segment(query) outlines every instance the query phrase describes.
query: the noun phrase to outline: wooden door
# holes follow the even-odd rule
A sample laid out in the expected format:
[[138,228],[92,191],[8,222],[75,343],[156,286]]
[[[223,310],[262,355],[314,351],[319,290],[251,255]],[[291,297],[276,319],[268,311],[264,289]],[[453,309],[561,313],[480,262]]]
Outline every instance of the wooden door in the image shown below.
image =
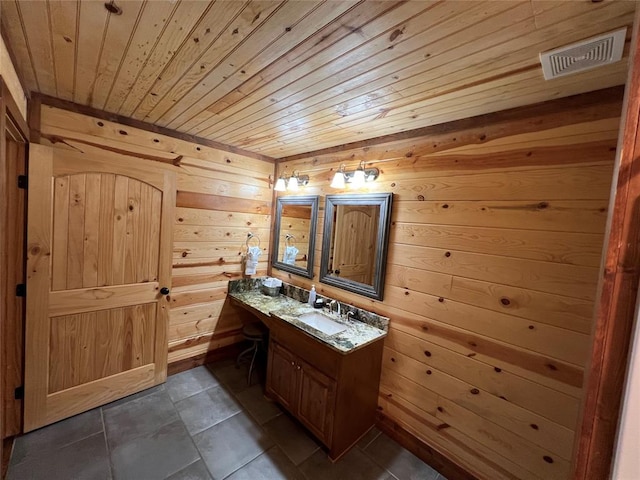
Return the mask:
[[334,273],[340,277],[369,285],[373,284],[373,267],[375,263],[375,253],[377,237],[377,223],[379,215],[379,207],[374,205],[337,205],[336,210],[336,228],[334,258]]
[[168,292],[171,270],[171,226],[175,201],[175,177],[153,163],[114,154],[107,157],[79,153],[37,145],[30,147],[27,234],[27,284],[24,430],[28,431],[76,414],[163,382],[166,378],[167,358]]
[[336,382],[307,363],[301,363],[300,388],[300,399],[298,407],[298,418],[321,440],[326,444],[330,444],[333,424]]

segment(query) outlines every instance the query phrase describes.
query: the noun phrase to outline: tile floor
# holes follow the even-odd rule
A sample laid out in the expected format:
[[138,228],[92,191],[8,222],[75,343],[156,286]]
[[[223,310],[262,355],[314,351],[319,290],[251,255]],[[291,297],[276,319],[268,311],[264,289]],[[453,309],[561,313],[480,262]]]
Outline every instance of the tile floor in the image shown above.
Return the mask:
[[20,437],[16,440],[9,467],[7,480],[80,480],[84,479],[181,480],[219,479],[240,480],[343,480],[447,480],[433,469],[376,429],[372,430],[339,462],[332,464],[315,440],[275,404],[265,400],[260,383],[247,387],[246,367],[237,368],[233,362],[223,362],[193,369],[170,377],[165,384],[71,418]]

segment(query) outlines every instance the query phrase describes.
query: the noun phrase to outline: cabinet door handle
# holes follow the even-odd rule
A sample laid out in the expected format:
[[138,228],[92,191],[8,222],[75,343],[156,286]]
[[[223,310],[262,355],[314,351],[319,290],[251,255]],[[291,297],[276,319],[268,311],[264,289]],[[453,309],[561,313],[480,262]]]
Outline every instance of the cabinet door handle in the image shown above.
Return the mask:
[[300,364],[299,366],[298,364],[297,369],[300,370],[301,368]]
[[291,361],[291,365],[294,366],[295,366],[295,362],[293,361]]

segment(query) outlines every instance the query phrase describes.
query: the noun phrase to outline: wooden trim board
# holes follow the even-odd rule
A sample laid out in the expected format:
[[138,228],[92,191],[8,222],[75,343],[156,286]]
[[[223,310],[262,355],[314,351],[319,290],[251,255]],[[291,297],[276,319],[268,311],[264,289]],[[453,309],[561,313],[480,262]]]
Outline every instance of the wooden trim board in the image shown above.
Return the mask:
[[631,42],[632,57],[623,106],[623,122],[621,126],[615,167],[612,196],[610,201],[604,254],[600,276],[590,359],[587,371],[580,424],[576,433],[572,478],[576,480],[602,479],[610,477],[628,363],[628,357],[635,316],[637,293],[640,280],[640,205],[638,201],[640,191],[640,10],[636,10],[633,35]]
[[[166,136],[175,138],[196,144],[265,161],[276,162],[273,158],[236,147],[192,135],[179,132],[163,127],[144,122],[120,115],[111,113],[42,94],[34,92],[32,96],[32,102],[38,102],[42,105],[47,105],[62,109],[67,110],[113,122]],[[33,129],[36,124],[35,122],[31,124]]]
[[5,105],[5,110],[20,132],[23,137],[28,141],[29,139],[29,129],[27,123],[23,117],[14,98],[11,94],[6,84],[0,75],[1,94]]
[[[4,298],[0,305],[0,438],[15,434],[20,428],[20,412],[21,402],[14,399],[13,393],[16,371],[23,367],[18,360],[21,356],[21,346],[17,345],[16,338],[20,338],[16,332],[21,330],[24,324],[22,315],[24,302],[15,296],[15,280],[24,276],[24,264],[16,260],[23,257],[23,243],[17,239],[25,237],[14,226],[21,221],[19,207],[25,194],[19,190],[15,182],[15,173],[21,173],[26,166],[25,154],[26,150],[25,142],[28,137],[28,130],[16,103],[2,77],[0,77],[0,203],[3,207],[0,212],[0,298]],[[8,438],[0,444],[0,455],[3,459],[2,474],[7,470],[3,460],[11,453],[12,439]],[[17,150],[14,150],[15,158],[11,159],[8,154],[7,136],[13,138],[17,144]]]
[[[0,34],[4,43],[10,59],[13,66],[19,65],[17,58],[9,40],[6,33],[5,29],[0,26]],[[16,76],[20,84],[21,88],[28,100],[30,99],[30,91],[27,87],[20,75],[19,76],[16,71]]]
[[[9,194],[9,187],[8,175],[9,167],[6,153],[7,149],[6,132],[7,123],[6,104],[4,97],[0,97],[0,202],[4,205],[8,204]],[[9,254],[9,244],[8,219],[9,215],[6,208],[0,209],[0,297],[4,297],[10,295],[10,288],[5,273],[7,269]],[[8,308],[3,300],[0,304],[0,345],[3,352],[5,351],[7,342],[4,332],[5,325],[8,321],[7,316]],[[5,406],[5,402],[9,400],[5,395],[4,383],[5,375],[5,367],[4,353],[0,357],[0,407],[4,412]],[[0,415],[0,437],[4,435],[4,415]],[[0,446],[0,458],[4,458],[4,442]],[[3,94],[5,90],[3,84],[0,88],[0,94]]]

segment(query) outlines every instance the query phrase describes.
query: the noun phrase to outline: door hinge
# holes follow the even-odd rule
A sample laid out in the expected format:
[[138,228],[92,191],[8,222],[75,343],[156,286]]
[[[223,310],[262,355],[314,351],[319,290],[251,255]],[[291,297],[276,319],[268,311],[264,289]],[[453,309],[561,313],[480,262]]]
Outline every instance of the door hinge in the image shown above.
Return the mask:
[[19,297],[26,297],[26,285],[24,284],[17,284],[16,287],[16,296]]
[[14,398],[17,400],[23,399],[24,397],[24,386],[20,386],[14,389]]
[[25,175],[19,175],[18,178],[18,188],[23,189],[27,189],[28,187],[28,177]]

